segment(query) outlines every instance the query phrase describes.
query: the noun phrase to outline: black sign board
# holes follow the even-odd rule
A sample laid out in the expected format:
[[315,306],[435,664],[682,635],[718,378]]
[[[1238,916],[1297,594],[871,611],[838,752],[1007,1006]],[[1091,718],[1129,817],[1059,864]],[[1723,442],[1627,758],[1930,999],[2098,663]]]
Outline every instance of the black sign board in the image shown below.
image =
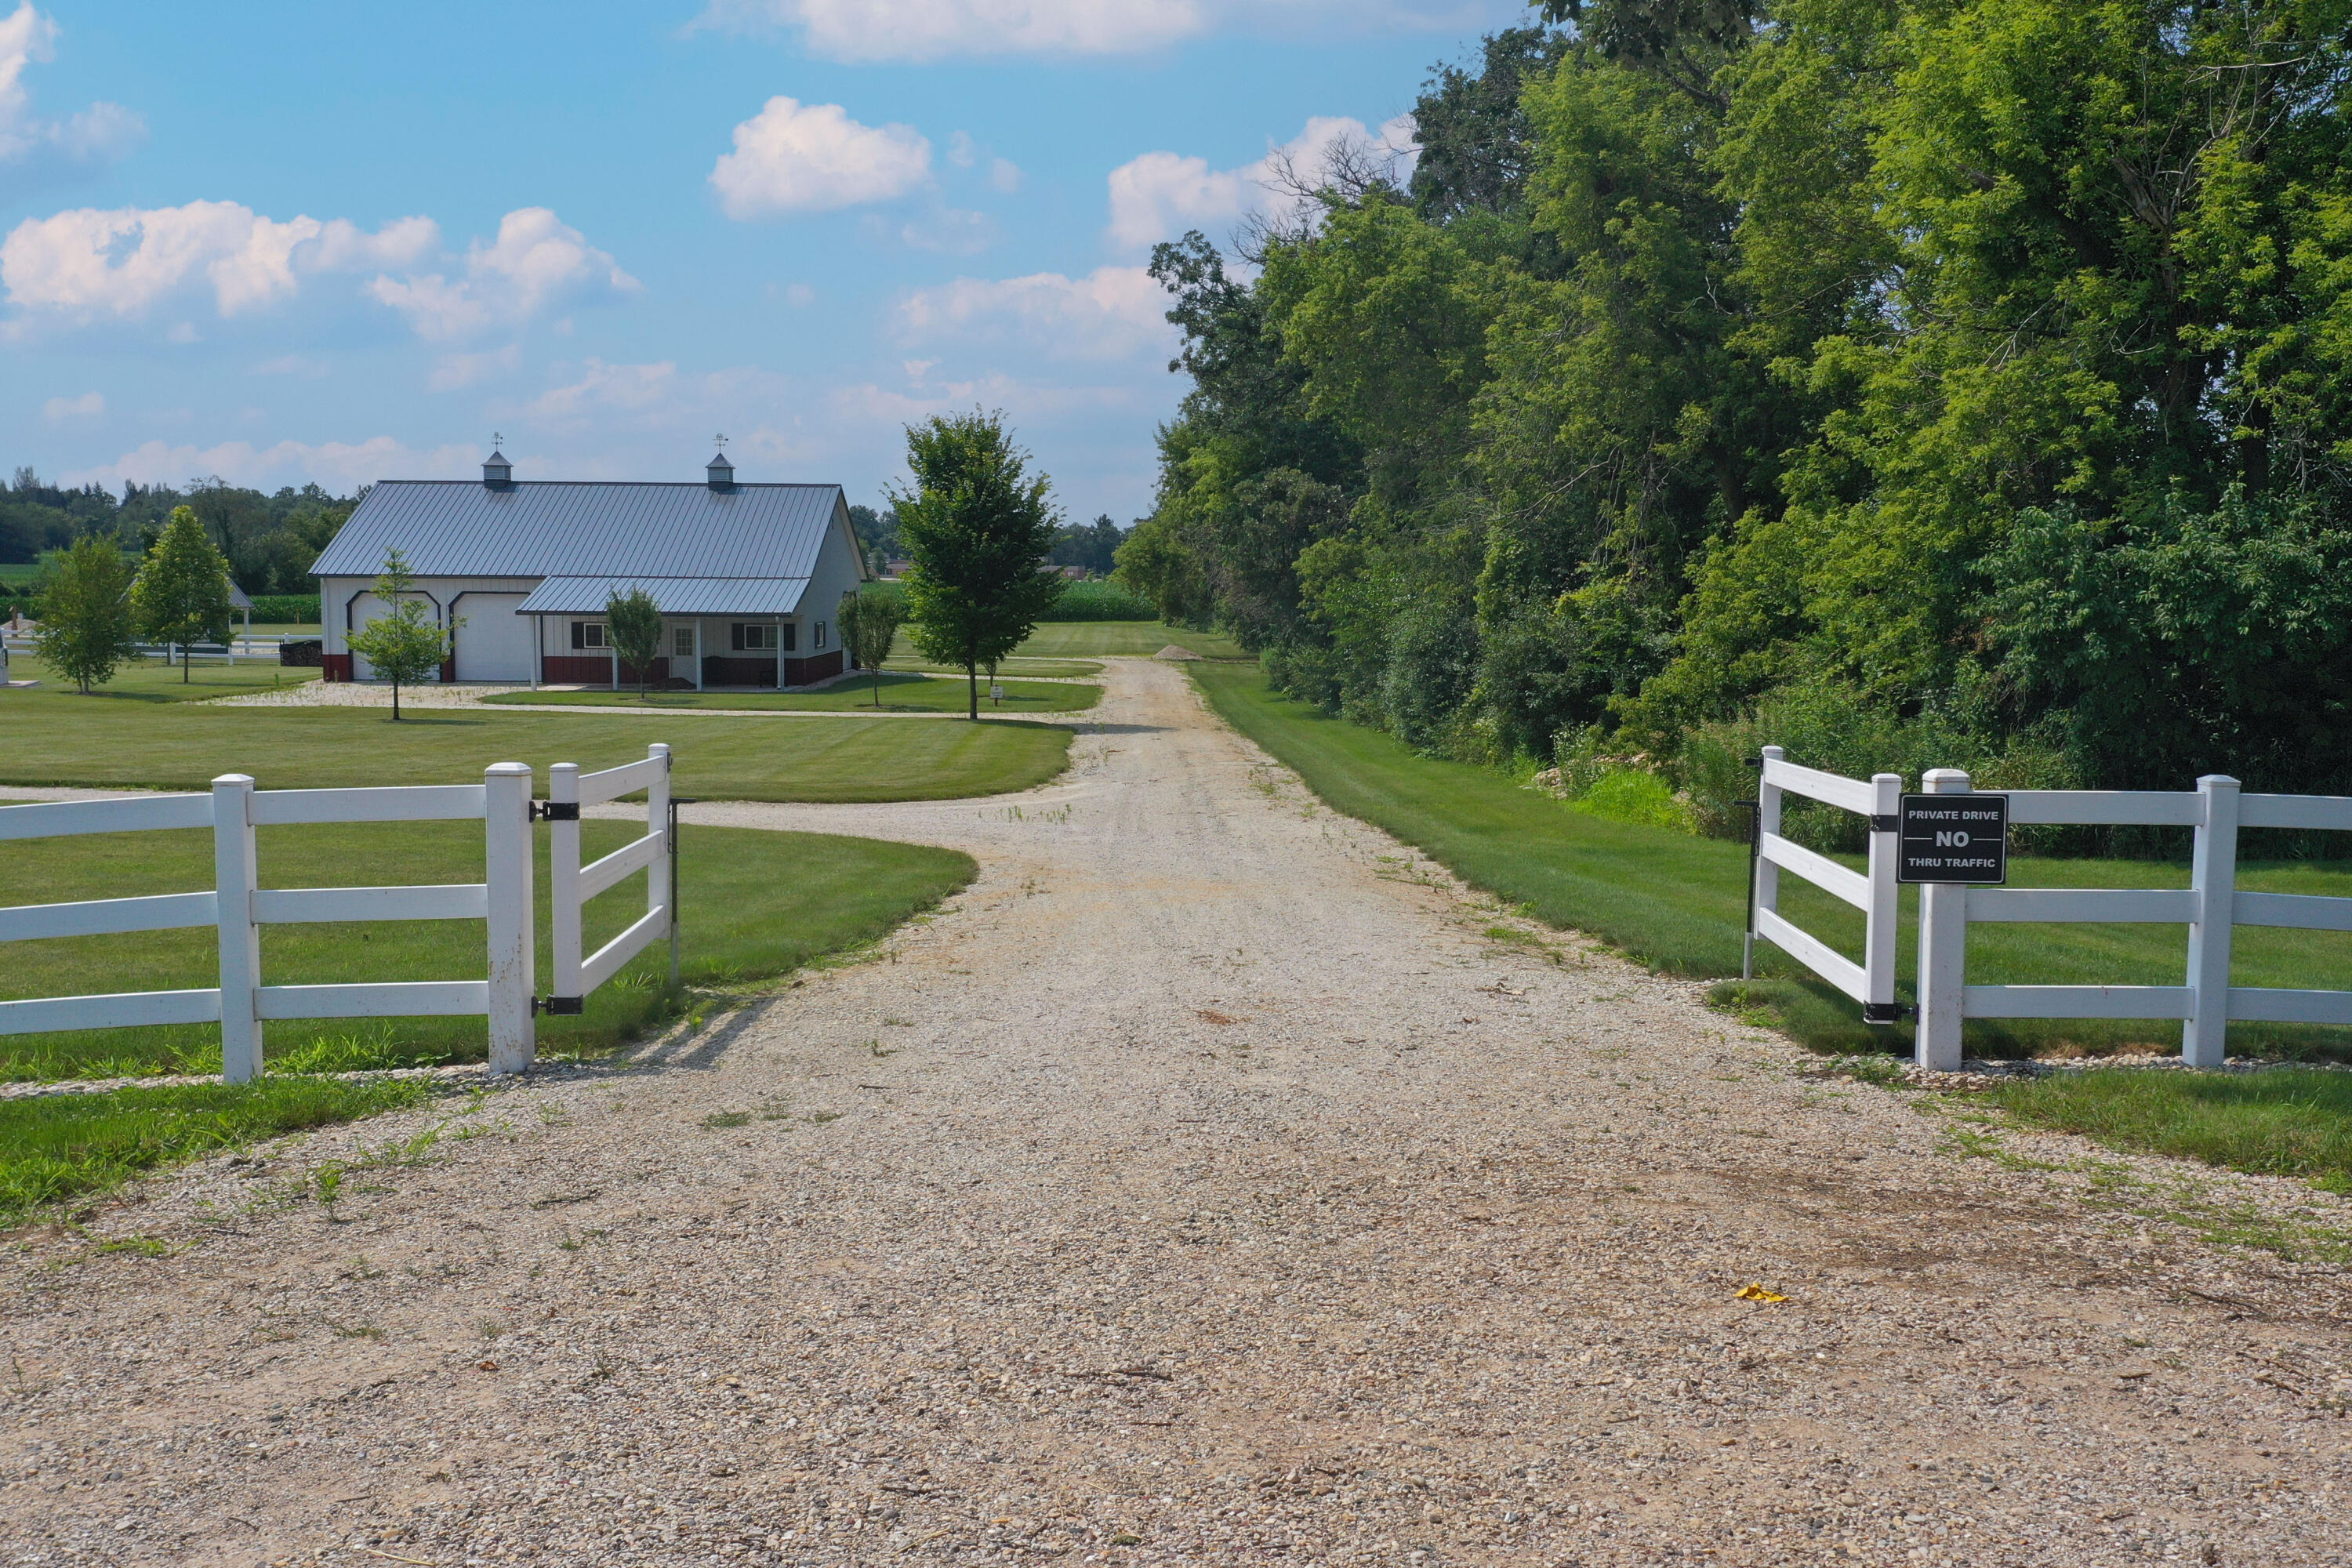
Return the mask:
[[1901,797],[1897,880],[1904,883],[1999,884],[2005,882],[2009,801],[2005,795],[1906,795]]

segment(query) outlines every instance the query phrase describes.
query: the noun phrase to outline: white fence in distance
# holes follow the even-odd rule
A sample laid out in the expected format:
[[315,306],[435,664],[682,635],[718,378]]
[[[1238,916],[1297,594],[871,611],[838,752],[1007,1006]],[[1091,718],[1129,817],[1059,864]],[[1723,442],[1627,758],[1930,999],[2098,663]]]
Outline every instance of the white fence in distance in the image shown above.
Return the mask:
[[[670,941],[669,978],[674,984],[677,977],[669,746],[656,743],[642,761],[583,775],[575,763],[556,763],[551,770],[550,798],[544,813],[550,823],[551,995],[545,1006],[551,1015],[580,1014],[586,996],[657,938]],[[646,834],[586,866],[581,864],[580,816],[582,806],[600,805],[639,791],[646,795]],[[583,905],[640,868],[648,873],[646,913],[593,954],[583,957]]]
[[[262,1023],[284,1019],[478,1015],[488,1018],[490,1071],[508,1074],[528,1068],[535,1053],[530,768],[516,762],[489,766],[482,784],[257,791],[247,774],[216,778],[211,793],[0,807],[0,841],[210,826],[215,846],[214,890],[0,909],[0,942],[213,926],[218,936],[218,984],[212,987],[0,1002],[0,1036],[216,1021],[221,1026],[224,1080],[245,1083],[262,1074]],[[478,819],[485,823],[485,881],[479,884],[283,889],[258,887],[256,829],[274,825]],[[263,983],[258,931],[267,923],[483,919],[488,931],[487,980],[286,985]]]
[[[1965,1018],[2180,1019],[2183,1060],[2192,1067],[2217,1068],[2226,1060],[2226,1026],[2231,1020],[2352,1026],[2352,991],[2232,986],[2229,982],[2233,930],[2240,925],[2352,932],[2352,898],[2237,891],[2238,830],[2257,827],[2352,831],[2352,797],[2242,794],[2239,780],[2209,774],[2191,791],[2008,791],[2011,826],[2183,826],[2194,831],[2190,887],[2175,889],[2064,889],[1927,884],[1921,885],[1916,1061],[1921,1068],[1951,1071],[1962,1064]],[[1749,927],[1863,1005],[1870,1021],[1894,1022],[1901,1016],[1892,994],[1897,921],[1895,890],[1900,780],[1883,773],[1867,783],[1788,764],[1780,747],[1766,747],[1759,801],[1757,881]],[[1966,978],[1968,926],[1972,922],[2179,923],[2188,927],[2184,983],[2180,985],[1969,984]],[[1795,793],[1873,817],[1868,876],[1780,837],[1782,794]],[[1865,961],[1860,965],[1778,915],[1778,870],[1790,869],[1864,911]],[[1971,794],[1969,774],[1948,768],[1925,774],[1923,794]]]

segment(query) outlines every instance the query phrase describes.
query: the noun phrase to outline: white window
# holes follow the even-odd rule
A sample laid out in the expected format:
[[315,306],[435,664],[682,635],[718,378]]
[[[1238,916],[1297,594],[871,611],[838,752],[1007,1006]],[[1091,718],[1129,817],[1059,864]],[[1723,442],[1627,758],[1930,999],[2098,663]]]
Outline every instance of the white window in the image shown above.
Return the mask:
[[608,647],[606,625],[600,622],[573,622],[572,626],[572,647],[577,648],[592,648],[600,649]]
[[695,631],[691,626],[680,626],[673,629],[673,657],[693,657],[695,650]]
[[734,623],[731,627],[731,641],[734,651],[774,650],[777,647],[777,627],[774,624],[756,623]]
[[826,624],[820,622],[814,625],[813,640],[812,645],[813,648],[822,648],[826,646]]

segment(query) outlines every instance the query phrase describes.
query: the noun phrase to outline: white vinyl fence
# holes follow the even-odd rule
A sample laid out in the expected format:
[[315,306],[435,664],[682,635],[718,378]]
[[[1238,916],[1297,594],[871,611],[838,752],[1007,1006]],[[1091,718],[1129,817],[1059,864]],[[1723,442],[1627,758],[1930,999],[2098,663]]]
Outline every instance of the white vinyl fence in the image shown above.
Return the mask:
[[[2242,892],[2235,888],[2238,831],[2242,826],[2352,831],[2352,797],[2243,794],[2234,778],[2209,774],[2193,792],[2005,791],[2010,826],[2168,826],[2194,829],[2191,886],[2177,889],[2061,889],[1929,884],[1921,886],[1916,1060],[1922,1068],[1951,1071],[1963,1062],[1962,1025],[1965,1017],[2180,1019],[2183,1060],[2194,1067],[2221,1067],[2225,1057],[2229,1021],[2352,1025],[2352,991],[2232,986],[2229,976],[2233,929],[2243,925],[2352,932],[2352,898]],[[1896,918],[1894,888],[1899,782],[1885,773],[1866,783],[1789,765],[1778,747],[1765,748],[1752,935],[1765,937],[1859,1001],[1890,1003]],[[1974,922],[2177,923],[2188,927],[2184,984],[2178,985],[1969,985],[1966,978],[1968,925]],[[1869,878],[1779,838],[1780,796],[1788,790],[1873,816]],[[1794,869],[1866,912],[1865,963],[1861,967],[1783,920],[1773,910],[1774,868]],[[1969,795],[1972,782],[1963,770],[1933,770],[1925,774],[1923,794]],[[1895,1021],[1900,1010],[1890,1005],[1873,1021]],[[1876,991],[1883,954],[1889,990]]]
[[[1879,773],[1865,783],[1787,763],[1782,747],[1763,747],[1756,826],[1755,883],[1742,977],[1753,977],[1753,942],[1758,936],[1771,941],[1862,1005],[1866,1021],[1893,1023],[1901,1017],[1895,995],[1896,921],[1896,847],[1892,826],[1900,802],[1901,778],[1895,773]],[[1863,874],[1780,836],[1785,794],[1793,794],[1856,813],[1871,823],[1868,872]],[[1791,872],[1863,911],[1865,919],[1864,959],[1860,966],[1779,913],[1779,874],[1782,869]]]
[[[243,773],[218,777],[211,793],[0,807],[0,841],[209,826],[215,841],[215,890],[0,909],[0,942],[213,926],[217,931],[219,984],[213,987],[0,1002],[0,1035],[218,1022],[226,1081],[247,1082],[262,1073],[262,1023],[284,1019],[481,1015],[488,1018],[490,1071],[520,1072],[535,1056],[531,769],[518,762],[489,766],[481,784],[261,791]],[[256,829],[268,825],[390,822],[483,820],[486,854],[484,882],[454,885],[281,889],[258,887]],[[262,982],[258,930],[268,923],[484,919],[488,931],[488,979],[277,986]]]
[[[583,775],[573,763],[556,763],[551,770],[550,799],[542,813],[550,822],[551,995],[545,1007],[554,1015],[580,1014],[587,996],[659,936],[670,939],[669,978],[674,984],[677,977],[677,931],[673,910],[674,861],[669,747],[654,743],[645,760]],[[582,806],[604,804],[640,790],[646,794],[646,834],[583,868],[581,862],[580,816]],[[583,904],[641,868],[647,872],[646,913],[590,956],[582,957]]]

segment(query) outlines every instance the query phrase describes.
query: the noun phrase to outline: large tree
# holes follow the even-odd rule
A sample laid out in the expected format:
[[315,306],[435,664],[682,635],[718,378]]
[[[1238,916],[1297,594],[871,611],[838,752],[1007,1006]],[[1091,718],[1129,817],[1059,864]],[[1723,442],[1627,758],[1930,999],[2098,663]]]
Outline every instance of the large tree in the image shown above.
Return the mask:
[[121,548],[110,539],[91,534],[77,541],[57,558],[40,601],[40,620],[33,637],[37,654],[60,675],[76,681],[82,695],[110,679],[118,666],[137,656],[136,632],[130,600],[131,575]]
[[221,642],[228,636],[232,615],[227,561],[210,541],[193,510],[185,505],[177,507],[145,558],[131,593],[139,629],[151,639],[179,647],[184,682],[189,677],[188,645],[197,642]]
[[1013,652],[1060,595],[1063,579],[1042,564],[1051,547],[1059,519],[1046,476],[1028,473],[1029,454],[1014,445],[1000,413],[934,417],[906,431],[912,487],[891,497],[898,521],[898,538],[912,564],[907,579],[907,605],[915,645],[928,658],[967,669],[970,719],[978,718],[978,672]]

